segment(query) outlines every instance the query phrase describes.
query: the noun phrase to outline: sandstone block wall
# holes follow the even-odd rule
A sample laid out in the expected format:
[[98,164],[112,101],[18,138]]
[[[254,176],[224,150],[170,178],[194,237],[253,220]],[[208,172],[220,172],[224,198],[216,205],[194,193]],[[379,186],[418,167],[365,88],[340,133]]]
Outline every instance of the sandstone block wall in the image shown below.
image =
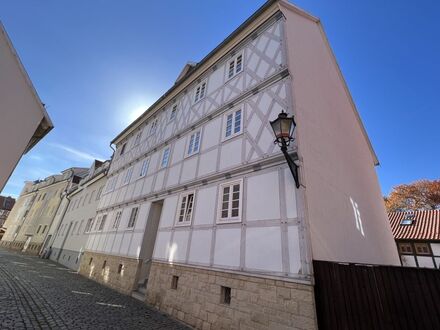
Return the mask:
[[[317,329],[314,301],[313,286],[309,285],[291,282],[210,270],[153,262],[147,286],[147,303],[198,329]],[[231,288],[231,299],[229,304],[223,303],[222,286]],[[178,276],[177,289],[172,288],[173,276]]]
[[[138,269],[140,264],[140,260],[125,257],[105,255],[105,254],[94,253],[86,251],[81,259],[79,270],[80,274],[94,280],[120,292],[126,294],[131,294],[136,284],[136,278]],[[120,273],[118,273],[119,265],[123,265]]]

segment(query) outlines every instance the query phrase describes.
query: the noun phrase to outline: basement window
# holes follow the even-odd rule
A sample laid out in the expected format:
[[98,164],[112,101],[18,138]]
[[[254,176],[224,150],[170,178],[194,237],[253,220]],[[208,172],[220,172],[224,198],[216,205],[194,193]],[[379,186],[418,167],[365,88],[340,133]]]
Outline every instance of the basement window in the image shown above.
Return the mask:
[[177,290],[179,277],[177,276],[172,275],[174,276],[172,276],[171,289],[176,290]]
[[230,305],[231,301],[231,288],[229,287],[221,286],[221,303],[225,304]]

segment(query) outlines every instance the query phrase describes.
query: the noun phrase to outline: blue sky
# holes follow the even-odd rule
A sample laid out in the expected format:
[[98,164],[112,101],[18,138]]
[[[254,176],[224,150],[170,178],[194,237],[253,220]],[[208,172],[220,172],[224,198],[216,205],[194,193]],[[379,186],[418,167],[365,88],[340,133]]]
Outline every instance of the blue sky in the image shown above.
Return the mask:
[[[35,180],[73,166],[89,166],[94,158],[109,158],[112,152],[108,144],[116,135],[169,88],[186,62],[200,60],[258,8],[265,1],[223,0],[198,1],[84,0],[69,1],[49,0],[41,1],[1,0],[0,5],[0,17],[18,53],[55,125],[55,129],[21,160],[2,193],[8,195],[18,195],[25,180]],[[438,148],[440,139],[438,98],[440,94],[440,27],[436,16],[440,9],[440,2],[433,0],[407,1],[297,0],[295,4],[321,18],[331,44],[381,164],[377,169],[383,193],[387,194],[392,186],[424,178],[433,179],[439,177],[440,155]]]

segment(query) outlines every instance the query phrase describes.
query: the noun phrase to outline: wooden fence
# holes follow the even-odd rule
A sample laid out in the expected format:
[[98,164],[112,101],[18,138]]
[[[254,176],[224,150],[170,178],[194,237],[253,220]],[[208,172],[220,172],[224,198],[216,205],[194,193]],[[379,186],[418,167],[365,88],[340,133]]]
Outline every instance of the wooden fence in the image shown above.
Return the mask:
[[315,285],[315,296],[319,329],[436,329],[440,329],[440,270],[389,266],[378,266],[347,264],[319,261],[314,261]]

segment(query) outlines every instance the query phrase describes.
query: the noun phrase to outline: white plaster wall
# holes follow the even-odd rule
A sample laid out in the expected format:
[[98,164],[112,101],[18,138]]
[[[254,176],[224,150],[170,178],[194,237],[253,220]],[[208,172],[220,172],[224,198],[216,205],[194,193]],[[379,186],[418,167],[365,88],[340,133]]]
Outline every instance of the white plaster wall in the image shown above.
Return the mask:
[[417,260],[420,268],[435,268],[435,266],[432,257],[428,256],[417,256]]
[[401,255],[402,266],[411,267],[417,267],[416,260],[415,262],[415,257],[410,255]]
[[159,226],[159,228],[163,228],[172,227],[174,223],[176,217],[178,198],[178,196],[176,195],[165,199],[162,210]]
[[0,28],[0,111],[1,115],[0,126],[0,153],[1,157],[0,176],[0,192],[20,159],[33,135],[44,117],[44,111],[39,99],[34,93],[33,88],[25,72],[21,70],[18,58],[14,54],[8,43],[7,37],[1,25]]
[[348,90],[332,54],[319,23],[296,13],[288,3],[280,2],[281,9],[286,19],[285,28],[287,39],[288,64],[293,80],[291,90],[295,104],[293,111],[296,117],[297,127],[296,132],[299,155],[302,159],[300,171],[301,181],[305,189],[313,259],[335,261],[399,265],[399,259],[387,217],[374,165],[375,159],[369,145],[368,138],[364,135]]
[[248,193],[247,196],[246,212],[248,221],[257,220],[280,219],[280,201],[279,188],[280,184],[278,178],[279,174],[276,171],[250,177],[247,181],[247,188],[248,192],[256,192],[254,193]]
[[195,202],[195,212],[193,222],[196,225],[203,225],[207,224],[211,225],[215,223],[216,211],[215,213],[217,196],[218,186],[211,186],[213,187],[203,188],[198,191]]
[[246,245],[245,264],[247,268],[266,271],[275,271],[280,272],[282,271],[281,230],[279,226],[275,227],[247,228],[246,233]]
[[432,251],[433,255],[436,256],[440,256],[440,243],[430,243],[430,244]]
[[158,232],[158,234],[156,238],[155,246],[153,254],[154,259],[164,260],[168,260],[169,253],[170,248],[171,232],[169,231],[160,231],[162,232]]
[[214,265],[222,267],[238,267],[240,263],[240,252],[241,232],[240,228],[220,228],[216,230],[216,239],[214,251]]
[[194,230],[192,233],[190,251],[189,258],[188,262],[195,264],[209,265],[210,261],[211,249],[212,233],[212,229],[202,229],[198,230]]

